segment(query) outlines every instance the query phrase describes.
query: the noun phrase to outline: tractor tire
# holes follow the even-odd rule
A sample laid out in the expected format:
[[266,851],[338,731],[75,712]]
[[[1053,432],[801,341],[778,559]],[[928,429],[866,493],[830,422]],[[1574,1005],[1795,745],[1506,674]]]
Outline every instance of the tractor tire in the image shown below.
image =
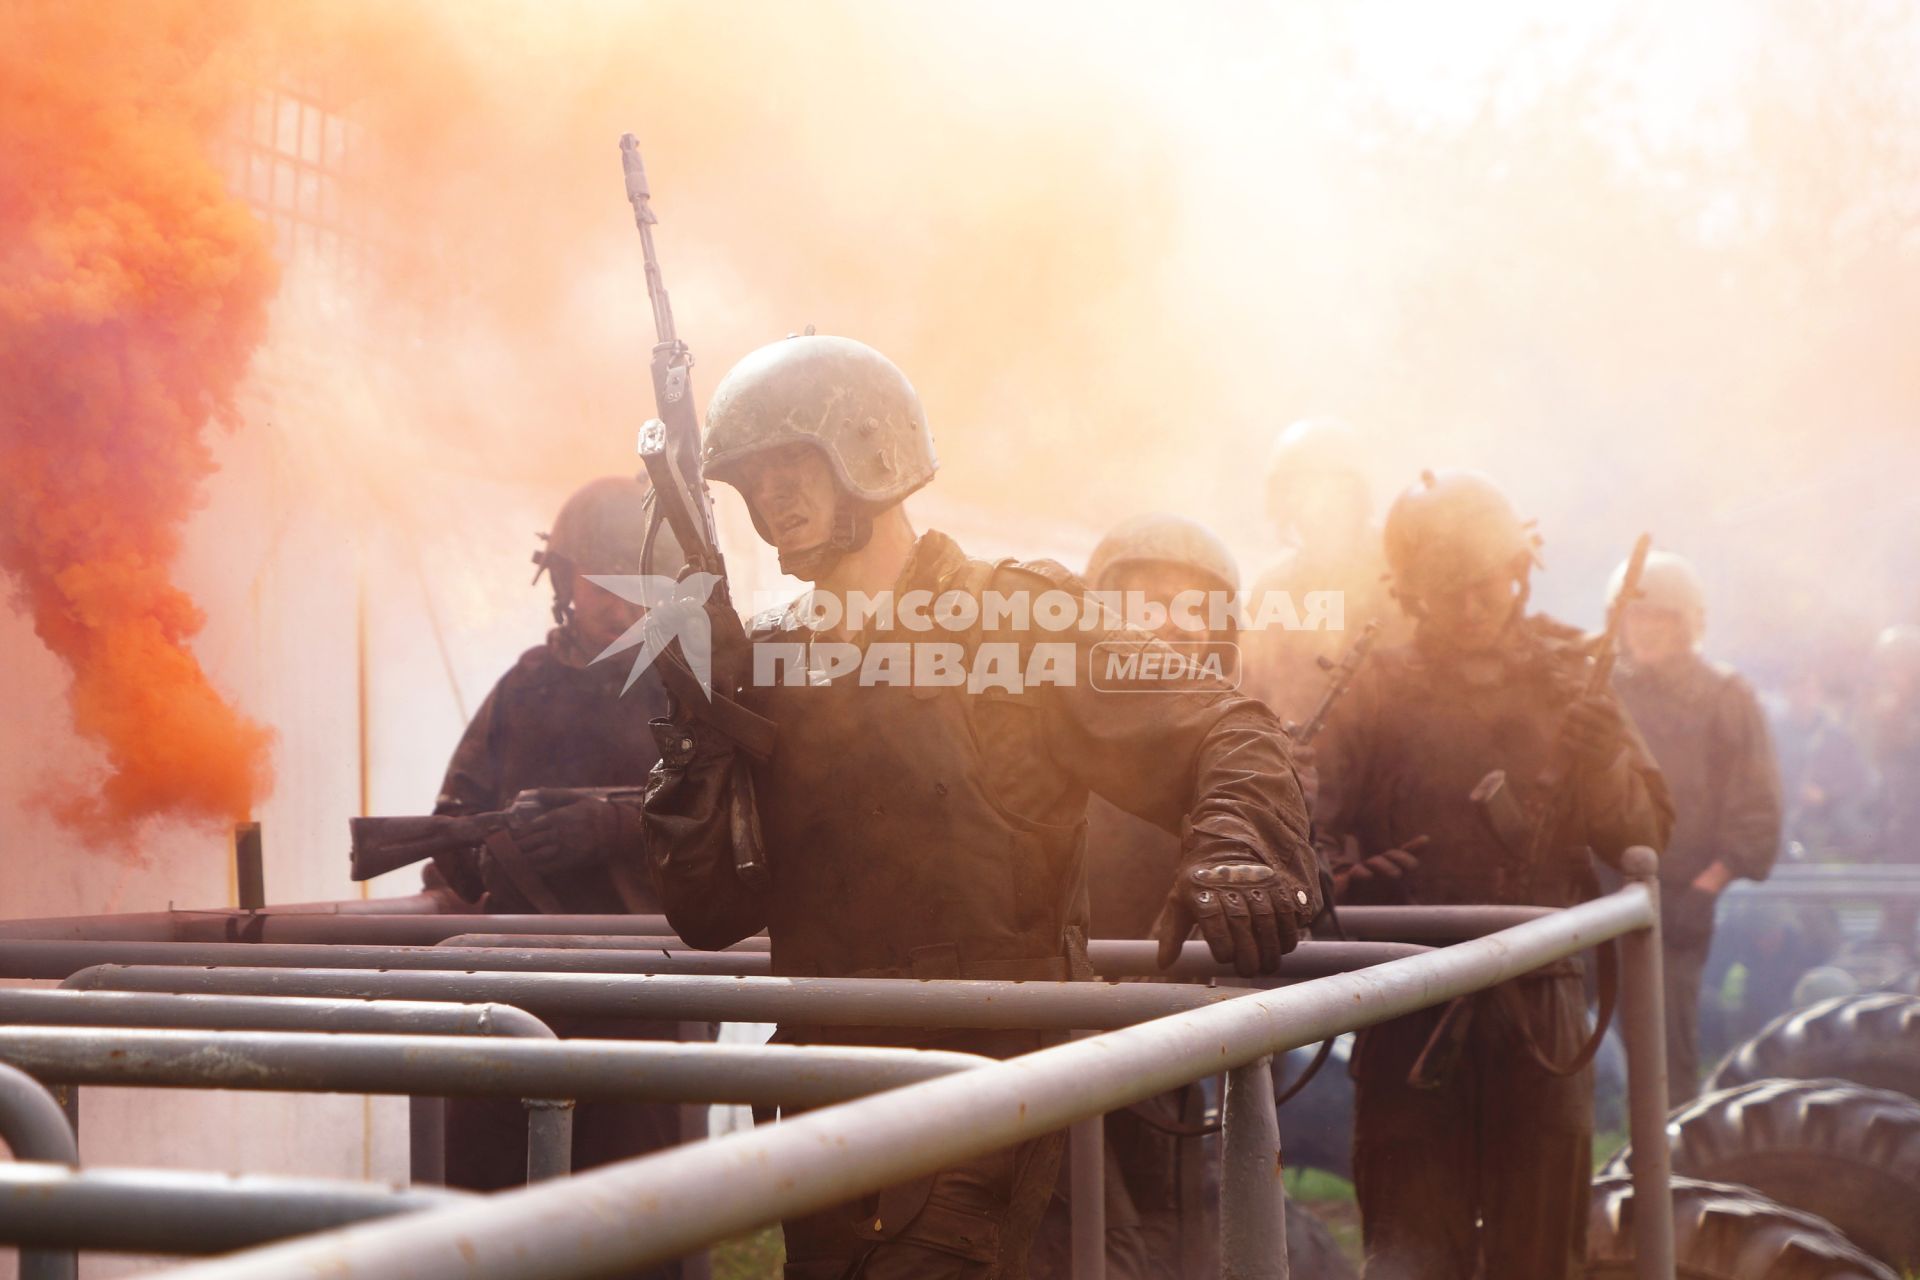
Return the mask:
[[1920,997],[1878,992],[1832,999],[1781,1015],[1721,1061],[1705,1088],[1709,1093],[1770,1078],[1846,1080],[1873,1089],[1889,1090],[1920,1099]]
[[[1813,1215],[1781,1206],[1744,1187],[1675,1178],[1672,1185],[1677,1280],[1900,1280],[1895,1273],[1848,1242],[1832,1225]],[[1632,1280],[1636,1273],[1633,1221],[1634,1195],[1630,1179],[1604,1178],[1595,1182],[1589,1227],[1587,1280]]]
[[[1677,1110],[1668,1121],[1673,1173],[1689,1178],[1746,1186],[1779,1204],[1824,1218],[1861,1249],[1899,1271],[1920,1268],[1920,1101],[1892,1091],[1869,1089],[1840,1080],[1803,1081],[1775,1079],[1708,1094]],[[1600,1176],[1626,1176],[1629,1152],[1622,1150]]]

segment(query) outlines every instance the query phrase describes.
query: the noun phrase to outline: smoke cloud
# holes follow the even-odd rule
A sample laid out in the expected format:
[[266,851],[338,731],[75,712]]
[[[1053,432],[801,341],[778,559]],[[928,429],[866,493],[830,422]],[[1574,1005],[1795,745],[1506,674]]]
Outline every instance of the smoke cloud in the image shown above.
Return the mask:
[[257,224],[210,163],[206,143],[242,85],[232,59],[237,11],[189,4],[73,5],[52,2],[9,5],[9,35],[0,50],[0,365],[0,467],[7,499],[0,511],[0,559],[43,642],[67,664],[73,727],[104,754],[104,777],[59,780],[46,797],[59,818],[91,841],[126,843],[144,820],[160,814],[215,822],[244,819],[269,786],[269,732],[234,709],[210,683],[188,645],[205,620],[195,602],[169,579],[181,533],[213,468],[208,433],[234,424],[234,395],[264,331],[277,273]]

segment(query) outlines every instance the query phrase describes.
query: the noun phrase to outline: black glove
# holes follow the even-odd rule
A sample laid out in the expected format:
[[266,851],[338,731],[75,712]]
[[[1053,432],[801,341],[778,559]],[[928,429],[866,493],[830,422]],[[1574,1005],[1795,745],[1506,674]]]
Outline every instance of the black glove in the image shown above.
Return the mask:
[[1422,835],[1407,841],[1401,846],[1383,851],[1343,867],[1334,874],[1335,894],[1341,902],[1356,905],[1381,905],[1401,901],[1404,877],[1419,866],[1417,852],[1429,842],[1429,837]]
[[1197,923],[1216,961],[1233,964],[1241,976],[1278,972],[1281,957],[1295,948],[1300,940],[1301,918],[1310,908],[1310,897],[1301,889],[1292,903],[1274,901],[1286,889],[1277,870],[1250,857],[1239,861],[1214,861],[1184,868],[1177,877],[1157,926],[1158,966],[1170,968]]
[[533,867],[542,872],[566,872],[602,862],[621,834],[621,821],[614,803],[599,797],[582,798],[563,789],[536,793],[544,808],[529,819],[511,821],[510,832],[517,847]]
[[1623,711],[1613,698],[1603,694],[1583,697],[1570,705],[1564,716],[1560,731],[1560,745],[1580,771],[1590,774],[1604,774],[1628,747],[1629,731]]
[[742,622],[729,603],[722,601],[716,592],[697,608],[686,598],[656,608],[649,620],[664,629],[663,635],[679,642],[660,658],[660,675],[676,701],[676,720],[698,719],[709,698],[698,686],[697,674],[692,666],[688,646],[705,654],[710,665],[711,689],[716,697],[734,698],[753,678],[752,646]]

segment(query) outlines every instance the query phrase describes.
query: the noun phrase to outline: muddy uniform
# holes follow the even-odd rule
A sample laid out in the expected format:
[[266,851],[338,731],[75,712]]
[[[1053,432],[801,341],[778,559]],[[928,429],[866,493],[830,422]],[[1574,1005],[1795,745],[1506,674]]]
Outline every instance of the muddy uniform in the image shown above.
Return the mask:
[[[1058,980],[1087,972],[1075,959],[1087,916],[1082,875],[1090,789],[1171,831],[1187,825],[1183,866],[1226,855],[1265,859],[1279,874],[1271,892],[1306,917],[1317,904],[1305,813],[1278,725],[1260,704],[1220,690],[1115,694],[1090,687],[1091,646],[1116,635],[1125,643],[1147,643],[1134,633],[1074,632],[983,631],[955,637],[971,654],[999,642],[1068,644],[1077,668],[1072,684],[970,693],[956,687],[862,686],[852,674],[828,684],[750,688],[742,696],[779,726],[771,759],[753,768],[771,885],[757,894],[737,879],[728,828],[732,747],[703,727],[662,726],[663,757],[647,801],[648,854],[665,908],[679,935],[702,947],[721,947],[766,927],[776,974]],[[1027,1242],[1054,1182],[1059,1136],[967,1161],[931,1177],[786,1224],[788,1280],[1021,1277]],[[896,588],[896,600],[913,591],[1020,594],[1082,590],[1078,581],[1057,566],[970,561],[948,537],[921,536]],[[958,1049],[1005,1058],[1042,1046],[1039,1033],[782,1026],[781,1040]],[[755,626],[758,645],[805,643],[793,614]],[[860,641],[947,641],[950,632],[865,633]]]
[[[1494,652],[1462,659],[1432,654],[1418,641],[1373,656],[1319,740],[1320,791],[1315,818],[1323,851],[1334,868],[1428,837],[1416,867],[1402,881],[1405,901],[1425,905],[1490,903],[1560,907],[1583,901],[1593,893],[1589,850],[1610,861],[1631,845],[1663,845],[1672,812],[1656,767],[1637,740],[1602,774],[1574,777],[1574,814],[1551,856],[1530,867],[1495,842],[1468,796],[1489,770],[1504,769],[1521,805],[1538,802],[1537,774],[1552,756],[1563,712],[1582,690],[1580,634],[1540,616],[1516,622]],[[1591,1169],[1592,1069],[1568,1077],[1552,1076],[1535,1062],[1517,1034],[1522,1017],[1543,1053],[1560,1062],[1573,1058],[1587,1033],[1584,993],[1578,964],[1564,961],[1478,997],[1461,1054],[1434,1090],[1412,1089],[1407,1076],[1442,1015],[1436,1008],[1363,1031],[1352,1060],[1356,1082],[1355,1169],[1371,1280],[1569,1280],[1584,1275],[1584,1236]]]
[[[469,814],[502,810],[524,789],[538,787],[642,786],[658,752],[648,721],[665,713],[665,693],[649,674],[622,696],[627,667],[622,661],[591,665],[567,629],[556,627],[545,644],[528,650],[500,680],[471,722],[451,760],[436,807],[437,814]],[[498,1190],[526,1182],[526,1117],[521,1105],[510,1100],[450,1099],[447,1120],[447,1184],[477,1190]],[[573,1158],[576,1171],[670,1146],[679,1140],[678,1108],[670,1104],[586,1103],[577,1106]],[[612,914],[629,908],[608,872],[598,865],[542,877],[567,912]],[[627,1020],[549,1020],[562,1037],[677,1039],[677,1025]],[[471,898],[481,897],[477,860],[471,857],[447,869],[447,879]],[[639,813],[627,810],[621,834],[605,855],[632,857],[641,835]],[[484,898],[484,911],[522,914],[535,910],[502,885]],[[647,1277],[677,1276],[678,1267],[645,1271]]]
[[1778,855],[1782,820],[1781,784],[1763,713],[1751,686],[1735,674],[1689,652],[1657,667],[1620,668],[1615,686],[1666,779],[1676,811],[1673,833],[1661,857],[1662,908],[1669,1087],[1674,1104],[1693,1097],[1698,1085],[1699,995],[1714,926],[1715,897],[1691,886],[1696,877],[1717,861],[1738,877],[1761,881],[1768,875]]

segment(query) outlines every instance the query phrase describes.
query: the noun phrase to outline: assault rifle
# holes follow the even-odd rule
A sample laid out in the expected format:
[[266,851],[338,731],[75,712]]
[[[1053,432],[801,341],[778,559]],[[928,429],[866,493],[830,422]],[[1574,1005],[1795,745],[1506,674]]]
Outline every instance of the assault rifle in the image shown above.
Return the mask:
[[1322,670],[1328,673],[1328,684],[1312,715],[1302,726],[1289,726],[1289,734],[1295,747],[1310,745],[1325,726],[1335,704],[1347,691],[1369,654],[1379,631],[1378,620],[1369,620],[1360,635],[1336,664],[1321,654],[1317,660]]
[[[711,599],[723,608],[732,608],[724,562],[718,543],[711,498],[702,473],[700,429],[691,393],[692,352],[678,334],[654,243],[653,229],[659,220],[651,208],[650,188],[636,138],[630,132],[620,139],[625,187],[642,245],[645,277],[657,335],[650,366],[657,415],[639,429],[639,452],[651,483],[657,518],[668,524],[686,556],[686,566],[675,566],[675,578],[689,572],[709,574],[717,579]],[[752,756],[764,759],[773,750],[774,724],[732,700],[731,690],[700,690],[676,644],[659,656],[663,678],[685,710],[702,718]],[[736,871],[749,887],[764,888],[767,876],[749,767],[746,758],[736,756],[730,821]],[[648,535],[641,573],[651,573],[652,533]]]
[[439,855],[456,853],[482,846],[495,831],[512,830],[562,803],[587,799],[639,801],[644,798],[645,786],[606,788],[540,788],[520,791],[506,810],[470,815],[371,816],[350,818],[350,879],[361,882]]

